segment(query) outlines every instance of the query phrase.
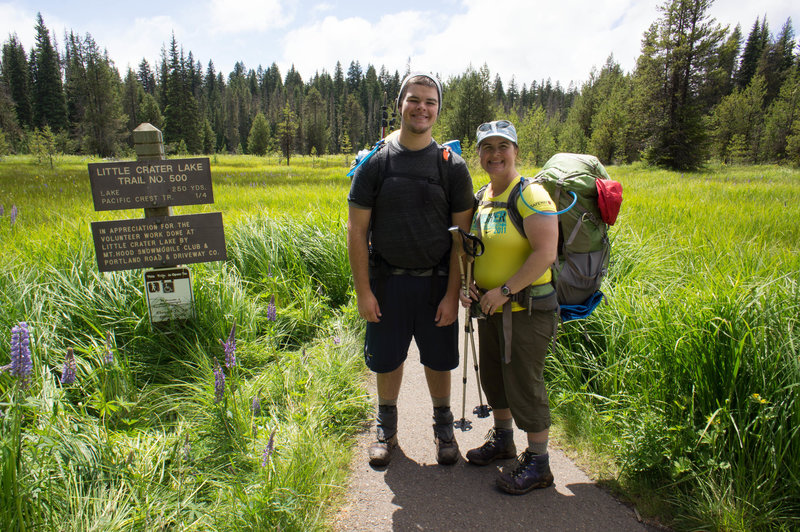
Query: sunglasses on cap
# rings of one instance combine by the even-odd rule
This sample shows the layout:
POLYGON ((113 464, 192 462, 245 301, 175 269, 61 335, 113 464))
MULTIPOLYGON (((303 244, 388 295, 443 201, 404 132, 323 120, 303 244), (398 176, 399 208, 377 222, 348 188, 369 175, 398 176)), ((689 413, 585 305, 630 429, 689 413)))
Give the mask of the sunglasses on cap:
POLYGON ((513 124, 507 120, 501 120, 482 123, 477 129, 477 145, 480 145, 483 140, 489 137, 498 136, 502 137, 512 142, 516 145, 517 143, 517 133, 513 124))
POLYGON ((513 129, 512 123, 507 120, 502 120, 498 121, 487 122, 482 124, 478 127, 478 131, 482 132, 497 131, 511 127, 513 129))

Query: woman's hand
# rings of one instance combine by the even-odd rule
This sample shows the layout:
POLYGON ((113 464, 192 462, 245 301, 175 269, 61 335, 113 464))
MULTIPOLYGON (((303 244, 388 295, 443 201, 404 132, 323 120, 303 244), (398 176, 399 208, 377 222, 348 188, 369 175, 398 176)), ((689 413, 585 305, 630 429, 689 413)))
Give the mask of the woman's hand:
POLYGON ((510 298, 506 296, 503 296, 499 287, 487 291, 480 299, 480 306, 482 311, 488 316, 493 314, 507 302, 510 298))
POLYGON ((459 291, 459 299, 463 308, 469 308, 474 301, 478 301, 480 296, 477 287, 473 281, 470 287, 469 291, 470 293, 468 298, 463 292, 464 291, 459 291))

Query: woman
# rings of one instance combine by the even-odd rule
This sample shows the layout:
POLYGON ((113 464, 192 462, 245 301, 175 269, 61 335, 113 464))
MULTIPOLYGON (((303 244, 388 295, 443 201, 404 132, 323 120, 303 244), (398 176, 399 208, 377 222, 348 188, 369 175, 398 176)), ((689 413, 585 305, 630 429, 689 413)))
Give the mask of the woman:
POLYGON ((489 404, 493 408, 494 424, 482 446, 469 451, 466 456, 471 464, 486 465, 496 459, 511 458, 516 455, 512 422, 527 433, 528 447, 519 455, 515 469, 500 474, 496 483, 503 490, 514 495, 553 485, 547 449, 550 420, 549 404, 543 378, 545 357, 557 324, 557 302, 551 279, 550 267, 556 257, 558 230, 555 206, 544 188, 534 182, 525 186, 517 196, 516 206, 523 219, 524 236, 510 222, 507 201, 510 193, 520 182, 520 175, 515 166, 518 149, 516 129, 508 120, 483 123, 477 130, 477 148, 482 168, 489 174, 490 182, 484 190, 473 218, 472 232, 482 238, 486 251, 474 261, 474 284, 470 288, 471 299, 461 296, 463 306, 470 305, 486 319, 478 319, 481 382, 489 404))

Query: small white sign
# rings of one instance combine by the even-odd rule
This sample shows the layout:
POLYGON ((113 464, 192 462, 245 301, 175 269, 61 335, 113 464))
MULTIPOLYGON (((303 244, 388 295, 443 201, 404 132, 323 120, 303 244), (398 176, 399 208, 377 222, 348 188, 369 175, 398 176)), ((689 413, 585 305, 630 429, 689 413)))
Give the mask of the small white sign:
POLYGON ((194 318, 194 302, 189 268, 171 268, 169 269, 157 269, 145 271, 144 278, 151 323, 157 323, 175 320, 185 320, 194 318))

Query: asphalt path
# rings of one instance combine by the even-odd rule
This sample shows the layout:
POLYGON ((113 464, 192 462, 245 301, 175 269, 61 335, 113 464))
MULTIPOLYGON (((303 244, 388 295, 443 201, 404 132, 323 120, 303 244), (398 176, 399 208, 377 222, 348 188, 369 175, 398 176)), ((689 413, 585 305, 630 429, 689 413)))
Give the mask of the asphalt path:
MULTIPOLYGON (((516 460, 503 460, 481 468, 468 464, 463 457, 467 450, 481 445, 487 432, 492 426, 491 417, 479 419, 471 412, 479 403, 475 375, 470 351, 467 378, 466 420, 472 420, 472 429, 465 432, 455 430, 462 458, 454 466, 441 466, 436 463, 432 426, 432 408, 416 346, 412 341, 398 404, 398 447, 394 450, 391 463, 385 468, 373 468, 368 464, 367 449, 374 437, 374 425, 359 435, 345 503, 334 518, 334 531, 473 531, 490 530, 517 531, 640 531, 653 529, 639 521, 634 510, 616 500, 596 485, 558 448, 550 446, 550 463, 555 479, 554 487, 536 490, 524 495, 508 495, 495 487, 495 479, 501 466, 511 467, 516 460)), ((461 418, 462 366, 453 372, 452 409, 456 420, 461 418)), ((515 442, 519 452, 526 447, 525 433, 515 428, 515 442)), ((375 397, 375 380, 372 374, 369 383, 371 395, 375 397)))

